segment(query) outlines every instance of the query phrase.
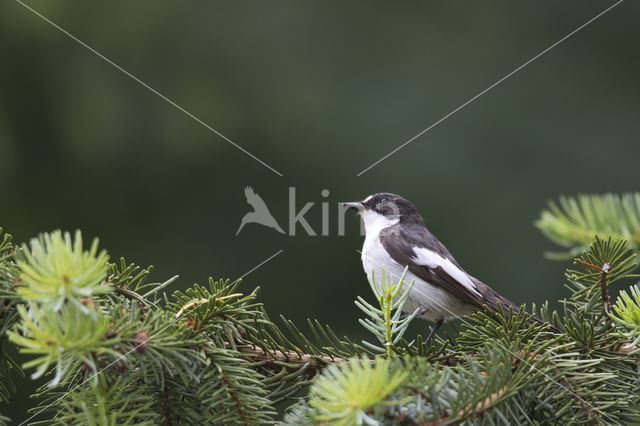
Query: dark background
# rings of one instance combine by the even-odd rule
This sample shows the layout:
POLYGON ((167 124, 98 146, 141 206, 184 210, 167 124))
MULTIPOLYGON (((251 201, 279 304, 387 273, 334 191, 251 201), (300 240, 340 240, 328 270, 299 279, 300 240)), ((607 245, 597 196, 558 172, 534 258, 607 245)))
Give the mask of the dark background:
MULTIPOLYGON (((468 271, 516 302, 538 303, 563 297, 563 263, 543 259, 543 251, 554 248, 532 225, 545 203, 561 194, 637 191, 640 119, 640 33, 638 4, 628 1, 617 7, 397 153, 357 178, 360 171, 611 5, 607 1, 467 2, 251 2, 163 3, 147 1, 31 2, 27 4, 285 175, 278 176, 131 79, 13 0, 0 4, 0 224, 21 243, 43 231, 82 229, 86 241, 97 235, 114 260, 122 256, 141 265, 156 264, 155 280, 181 275, 173 290, 213 277, 237 278, 282 248, 282 253, 246 277, 241 288, 247 292, 260 284, 262 299, 273 316, 281 313, 301 323, 307 317, 316 318, 359 340, 364 335, 353 300, 369 292, 357 251, 362 244, 357 217, 347 215, 347 236, 337 236, 337 201, 361 199, 373 192, 394 191, 415 202, 429 226, 468 271), (321 201, 330 203, 331 236, 309 237, 300 226, 293 237, 253 224, 234 236, 243 215, 250 210, 242 189, 249 184, 261 195, 282 227, 287 229, 288 187, 297 187, 298 206, 315 201, 306 218, 318 234, 321 229, 321 201)), ((3 413, 21 421, 34 384, 24 381, 12 407, 0 407, 3 413)))

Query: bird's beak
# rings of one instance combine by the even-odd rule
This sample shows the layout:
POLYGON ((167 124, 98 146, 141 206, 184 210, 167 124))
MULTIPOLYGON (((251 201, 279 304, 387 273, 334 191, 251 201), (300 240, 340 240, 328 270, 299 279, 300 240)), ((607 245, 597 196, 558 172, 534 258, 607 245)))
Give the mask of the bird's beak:
POLYGON ((342 202, 341 205, 349 209, 352 208, 354 208, 360 211, 363 209, 363 205, 361 202, 357 201, 358 202, 342 202))

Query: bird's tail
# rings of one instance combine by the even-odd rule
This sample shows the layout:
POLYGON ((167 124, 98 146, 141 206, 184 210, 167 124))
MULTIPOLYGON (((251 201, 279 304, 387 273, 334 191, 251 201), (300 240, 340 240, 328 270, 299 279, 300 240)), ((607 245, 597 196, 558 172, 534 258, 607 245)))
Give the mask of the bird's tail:
MULTIPOLYGON (((475 285, 483 287, 483 293, 486 304, 491 310, 497 313, 499 309, 498 303, 502 309, 508 311, 511 307, 514 313, 520 313, 522 307, 518 306, 509 300, 497 293, 493 289, 473 277, 472 279, 475 285)), ((535 316, 530 314, 525 311, 529 322, 545 325, 553 332, 560 333, 561 331, 549 323, 535 316)))
POLYGON ((550 330, 556 333, 561 333, 561 330, 560 330, 549 323, 523 310, 523 306, 517 306, 513 303, 504 297, 500 296, 500 300, 495 301, 493 304, 487 304, 488 307, 493 311, 497 313, 499 309, 498 302, 504 311, 508 311, 511 307, 516 315, 522 312, 527 318, 528 322, 547 326, 550 330))

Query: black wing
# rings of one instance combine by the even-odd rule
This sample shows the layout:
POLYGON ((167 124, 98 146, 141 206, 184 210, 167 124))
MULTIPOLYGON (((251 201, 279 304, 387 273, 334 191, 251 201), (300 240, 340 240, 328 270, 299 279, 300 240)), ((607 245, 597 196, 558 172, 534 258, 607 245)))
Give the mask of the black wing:
POLYGON ((431 267, 416 264, 414 260, 415 256, 414 247, 423 247, 451 261, 453 265, 467 275, 440 241, 431 234, 425 227, 415 225, 406 229, 399 226, 386 228, 380 232, 380 240, 383 246, 395 261, 403 266, 409 266, 409 271, 426 282, 441 288, 470 305, 479 308, 486 304, 493 309, 497 308, 495 302, 500 301, 504 307, 513 306, 513 303, 502 297, 487 286, 474 278, 468 276, 480 294, 474 292, 449 274, 441 266, 431 267))

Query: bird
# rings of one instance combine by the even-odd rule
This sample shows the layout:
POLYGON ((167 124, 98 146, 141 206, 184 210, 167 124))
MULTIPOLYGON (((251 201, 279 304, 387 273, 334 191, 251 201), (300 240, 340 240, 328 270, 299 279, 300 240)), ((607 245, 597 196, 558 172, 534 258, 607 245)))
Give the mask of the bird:
POLYGON ((241 223, 236 233, 236 237, 247 223, 257 223, 274 229, 281 233, 285 233, 271 214, 264 201, 253 189, 250 185, 245 188, 245 196, 248 204, 253 207, 254 211, 249 212, 242 218, 241 223))
MULTIPOLYGON (((455 259, 444 245, 427 228, 422 217, 416 208, 409 200, 392 193, 377 193, 367 197, 361 201, 341 203, 348 209, 356 209, 363 220, 366 234, 361 253, 362 265, 371 283, 377 277, 379 282, 384 272, 396 284, 407 266, 408 270, 404 282, 415 282, 403 308, 406 313, 418 312, 417 316, 435 322, 426 341, 430 341, 444 321, 467 315, 486 306, 495 312, 499 310, 498 303, 505 309, 513 308, 516 312, 520 309, 512 302, 499 294, 490 287, 466 272, 455 259)), ((541 319, 531 316, 532 321, 543 323, 541 319)))

